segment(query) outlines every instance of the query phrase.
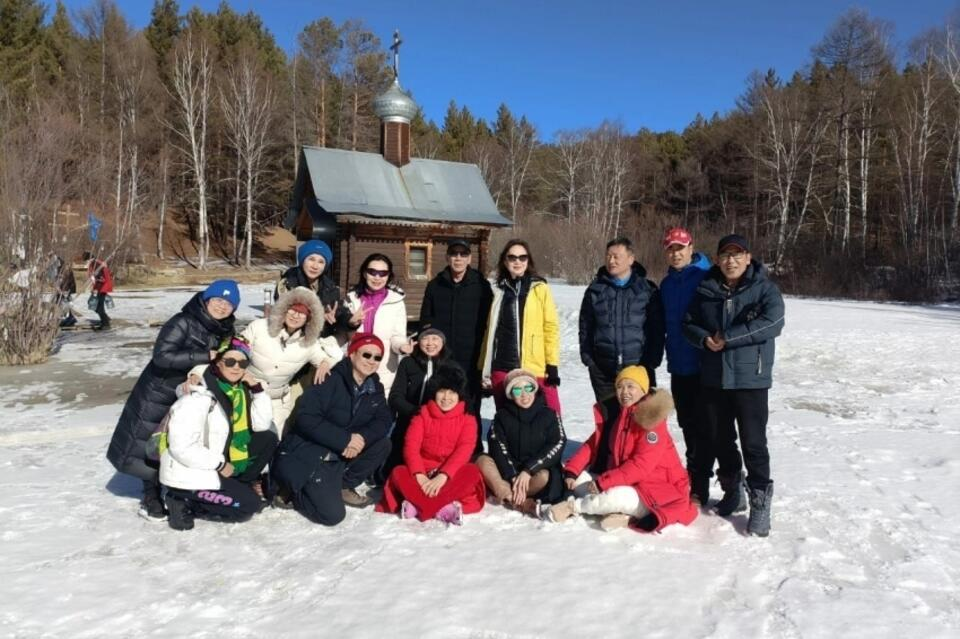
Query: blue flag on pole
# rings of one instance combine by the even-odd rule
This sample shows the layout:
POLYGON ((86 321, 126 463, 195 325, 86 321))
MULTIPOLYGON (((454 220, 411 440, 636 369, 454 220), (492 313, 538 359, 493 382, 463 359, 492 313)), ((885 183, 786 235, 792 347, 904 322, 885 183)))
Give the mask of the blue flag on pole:
POLYGON ((89 235, 91 243, 96 243, 98 239, 99 231, 103 221, 94 216, 92 212, 88 212, 88 217, 89 235))

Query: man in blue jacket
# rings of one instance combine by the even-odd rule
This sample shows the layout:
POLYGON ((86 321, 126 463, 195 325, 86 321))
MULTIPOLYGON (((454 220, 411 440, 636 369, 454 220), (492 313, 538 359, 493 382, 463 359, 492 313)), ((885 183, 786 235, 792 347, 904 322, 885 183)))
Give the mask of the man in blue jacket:
POLYGON ((285 435, 273 461, 274 473, 281 486, 289 490, 295 508, 314 523, 333 526, 345 518, 345 504, 360 508, 373 503, 354 489, 379 468, 389 454, 391 443, 387 436, 391 421, 391 415, 376 371, 384 355, 383 341, 371 333, 358 333, 351 339, 347 357, 332 368, 329 376, 322 384, 311 386, 301 398, 293 430, 285 435))
MULTIPOLYGON (((750 508, 747 530, 749 534, 768 536, 770 527, 770 511, 773 491, 766 435, 768 415, 768 392, 771 387, 775 348, 774 340, 781 333, 784 323, 784 303, 779 289, 768 277, 766 268, 751 256, 747 239, 735 234, 722 238, 718 244, 717 263, 700 284, 683 322, 684 334, 693 345, 701 349, 701 375, 704 416, 711 433, 718 462, 718 475, 726 493, 735 490, 739 494, 742 483, 741 463, 746 465, 750 508), (743 453, 742 459, 736 445, 738 430, 743 453)), ((699 475, 708 469, 697 468, 693 471, 699 475)))
POLYGON ((695 252, 692 235, 685 228, 673 227, 666 232, 663 243, 668 269, 660 285, 661 296, 665 317, 667 363, 671 378, 671 389, 677 413, 677 419, 684 436, 686 465, 690 475, 692 499, 703 505, 707 504, 709 497, 709 484, 714 458, 710 438, 700 413, 700 354, 683 336, 682 321, 698 286, 713 264, 703 253, 695 252), (707 474, 694 475, 695 459, 698 454, 704 458, 699 465, 711 469, 707 474))
POLYGON ((585 292, 579 315, 579 337, 581 361, 588 369, 591 383, 598 404, 614 395, 614 382, 619 372, 628 365, 643 365, 647 371, 651 387, 656 385, 655 370, 662 361, 664 345, 663 313, 658 287, 646 278, 646 271, 635 259, 632 243, 626 238, 617 238, 607 243, 605 262, 585 292))

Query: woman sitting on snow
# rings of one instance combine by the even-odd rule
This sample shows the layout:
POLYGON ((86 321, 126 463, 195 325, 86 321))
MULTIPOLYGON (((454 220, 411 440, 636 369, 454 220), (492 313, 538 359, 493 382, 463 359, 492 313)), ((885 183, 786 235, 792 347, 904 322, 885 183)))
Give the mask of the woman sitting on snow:
POLYGON ((649 393, 649 378, 643 366, 629 366, 619 373, 615 381, 616 396, 594 406, 596 430, 564 467, 566 487, 574 492, 567 500, 551 507, 544 513, 549 520, 561 522, 574 515, 602 515, 601 528, 610 530, 629 525, 637 530, 653 532, 673 523, 689 524, 697 517, 697 508, 691 503, 689 481, 668 430, 666 419, 673 408, 672 397, 664 390, 649 393))
POLYGON ((279 440, 271 430, 272 412, 270 398, 248 369, 251 351, 249 343, 241 337, 230 337, 221 342, 213 364, 204 372, 200 385, 190 388, 190 393, 177 400, 170 410, 167 431, 167 448, 161 452, 159 476, 161 484, 167 487, 165 502, 170 527, 180 531, 193 528, 195 515, 225 521, 237 522, 247 520, 262 509, 261 473, 271 458, 279 440))
POLYGON ((459 526, 462 522, 462 515, 478 512, 484 507, 485 489, 482 477, 477 467, 469 462, 476 443, 476 419, 466 412, 466 376, 457 365, 450 363, 439 367, 430 379, 426 395, 431 398, 411 422, 404 443, 404 464, 393 469, 384 488, 383 499, 377 507, 378 512, 399 513, 403 519, 417 518, 422 522, 434 518, 459 526))
POLYGON ((515 369, 507 374, 504 382, 508 403, 498 410, 488 434, 489 455, 480 455, 476 460, 489 490, 497 502, 531 515, 536 514, 539 502, 551 504, 559 500, 563 492, 563 481, 560 464, 566 438, 556 413, 548 407, 539 390, 538 382, 533 374, 523 369, 515 369))

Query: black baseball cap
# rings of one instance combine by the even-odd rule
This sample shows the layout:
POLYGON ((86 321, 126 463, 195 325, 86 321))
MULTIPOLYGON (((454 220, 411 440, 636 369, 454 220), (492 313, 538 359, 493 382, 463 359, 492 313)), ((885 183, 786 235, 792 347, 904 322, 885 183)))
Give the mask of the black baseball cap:
POLYGON ((749 245, 746 238, 738 234, 730 234, 721 239, 718 244, 717 254, 723 253, 726 248, 733 246, 740 248, 744 252, 750 252, 749 245))
POLYGON ((460 249, 468 253, 472 251, 469 243, 466 239, 459 238, 448 240, 447 245, 447 254, 451 253, 458 249, 460 249))

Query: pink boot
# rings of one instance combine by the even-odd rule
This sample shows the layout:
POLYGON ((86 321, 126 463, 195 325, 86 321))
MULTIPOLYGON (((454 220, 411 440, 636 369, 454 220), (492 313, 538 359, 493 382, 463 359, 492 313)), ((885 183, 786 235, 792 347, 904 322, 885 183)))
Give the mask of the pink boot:
POLYGON ((440 509, 435 516, 435 518, 445 523, 459 526, 462 525, 463 515, 462 504, 458 501, 454 501, 440 509))
POLYGON ((400 512, 400 519, 412 519, 416 518, 419 512, 416 506, 406 500, 404 500, 401 505, 400 512))

